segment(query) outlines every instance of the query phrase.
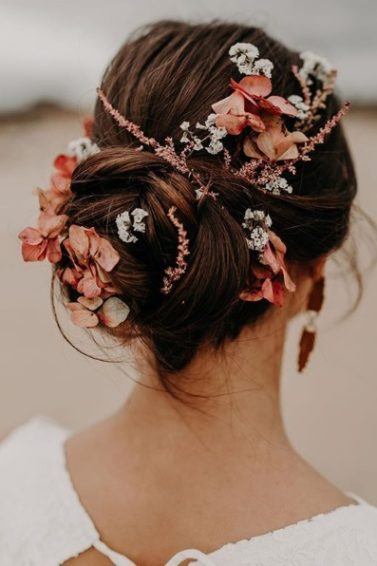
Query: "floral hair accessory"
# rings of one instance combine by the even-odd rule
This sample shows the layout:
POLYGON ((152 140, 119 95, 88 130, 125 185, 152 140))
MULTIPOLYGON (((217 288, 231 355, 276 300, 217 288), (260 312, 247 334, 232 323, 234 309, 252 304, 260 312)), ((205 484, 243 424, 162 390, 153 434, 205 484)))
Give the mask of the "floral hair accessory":
POLYGON ((161 290, 163 294, 169 294, 173 287, 173 284, 178 281, 187 270, 187 262, 186 257, 190 254, 189 247, 189 240, 187 237, 187 232, 183 225, 175 215, 176 207, 172 205, 167 214, 169 218, 178 231, 178 251, 174 267, 169 267, 165 269, 165 275, 163 279, 163 286, 161 290))
POLYGON ((230 60, 237 64, 238 69, 241 74, 250 75, 257 75, 262 74, 271 79, 271 74, 273 67, 273 63, 267 59, 258 59, 259 55, 259 51, 257 47, 249 43, 236 43, 229 49, 230 60))
POLYGON ((127 210, 120 214, 116 218, 116 222, 118 233, 119 238, 123 241, 127 243, 134 243, 138 241, 138 239, 134 232, 145 233, 146 229, 144 218, 148 216, 148 212, 143 209, 139 208, 135 208, 130 214, 127 210))
POLYGON ((138 125, 125 118, 114 108, 101 90, 97 89, 98 95, 106 110, 112 115, 119 125, 132 134, 144 147, 148 147, 173 167, 198 185, 196 193, 200 201, 211 193, 208 182, 190 167, 188 159, 194 152, 205 151, 213 155, 222 154, 224 167, 234 175, 245 178, 258 189, 276 194, 292 193, 292 188, 283 177, 284 171, 295 175, 297 162, 310 160, 310 154, 329 134, 349 108, 348 102, 315 134, 310 136, 306 133, 319 118, 328 96, 334 91, 336 72, 326 60, 309 52, 301 53, 303 64, 300 69, 295 64, 291 70, 301 86, 301 94, 293 94, 288 99, 273 93, 272 78, 273 63, 268 59, 259 59, 259 49, 251 43, 237 43, 229 49, 230 58, 237 66, 239 73, 247 75, 238 82, 231 78, 230 87, 233 92, 225 98, 212 104, 212 111, 203 124, 198 122, 194 127, 186 120, 180 126, 183 133, 179 141, 184 145, 182 151, 177 150, 171 137, 166 138, 164 144, 146 136, 138 125), (231 153, 226 146, 228 136, 239 136, 246 161, 239 166, 234 166, 231 153), (291 132, 285 119, 291 120, 295 127, 291 132), (314 93, 312 92, 314 84, 318 85, 314 93))
POLYGON ((286 247, 279 237, 270 229, 272 225, 272 221, 269 215, 260 210, 255 210, 247 209, 245 212, 244 221, 242 225, 245 229, 249 231, 249 236, 245 239, 249 248, 253 253, 252 268, 253 283, 250 289, 243 290, 238 298, 245 301, 257 301, 265 299, 274 304, 279 306, 283 306, 285 295, 284 289, 290 292, 294 292, 296 287, 289 275, 285 263, 284 259, 286 251, 286 247))
MULTIPOLYGON (((94 228, 88 228, 74 224, 67 228, 68 216, 59 212, 71 197, 71 176, 76 166, 91 155, 98 153, 99 149, 87 135, 70 143, 65 154, 59 155, 54 162, 54 172, 51 178, 50 187, 46 190, 39 189, 37 193, 41 209, 36 228, 28 227, 21 231, 19 237, 22 243, 22 256, 25 261, 42 261, 46 259, 56 266, 56 272, 62 284, 71 288, 76 295, 76 301, 67 304, 73 323, 81 327, 91 328, 100 324, 113 328, 125 321, 129 313, 129 307, 116 295, 117 291, 108 275, 118 263, 120 258, 118 253, 107 239, 99 235, 94 228), (64 259, 64 267, 58 265, 64 259)), ((89 134, 90 124, 87 120, 85 130, 89 134)), ((140 216, 136 220, 142 222, 140 216)))

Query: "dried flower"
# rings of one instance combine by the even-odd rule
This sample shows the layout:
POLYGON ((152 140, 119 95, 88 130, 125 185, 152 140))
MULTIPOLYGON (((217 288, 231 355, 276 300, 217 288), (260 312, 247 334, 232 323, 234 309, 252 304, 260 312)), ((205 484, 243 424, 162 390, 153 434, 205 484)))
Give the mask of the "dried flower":
POLYGON ((134 232, 138 232, 145 233, 146 228, 144 220, 145 217, 148 216, 148 212, 140 208, 135 208, 130 214, 127 210, 120 214, 116 218, 116 223, 118 231, 118 235, 121 240, 127 243, 134 243, 138 241, 138 239, 134 232), (131 218, 132 215, 133 221, 131 218))
POLYGON ((288 101, 297 109, 297 113, 296 118, 301 121, 306 119, 308 116, 310 108, 308 104, 306 104, 301 96, 297 95, 292 95, 288 97, 288 101))
POLYGON ((88 137, 82 137, 77 139, 70 142, 67 147, 67 155, 76 158, 78 164, 84 160, 100 151, 99 147, 88 137))
POLYGON ((280 176, 275 179, 274 179, 267 183, 264 187, 264 189, 277 195, 281 194, 282 190, 290 194, 294 191, 293 190, 292 186, 288 184, 287 180, 283 177, 280 176))
POLYGON ((251 75, 253 72, 253 63, 255 59, 259 56, 259 51, 257 47, 252 44, 248 43, 235 43, 229 50, 230 60, 237 64, 238 69, 241 74, 251 75))
POLYGON ((164 272, 165 274, 163 281, 162 293, 169 294, 172 289, 174 283, 178 281, 186 271, 188 266, 186 258, 190 253, 189 248, 189 240, 187 237, 187 232, 182 224, 175 215, 176 207, 172 205, 167 214, 169 218, 178 231, 178 251, 176 259, 175 266, 166 268, 164 272))

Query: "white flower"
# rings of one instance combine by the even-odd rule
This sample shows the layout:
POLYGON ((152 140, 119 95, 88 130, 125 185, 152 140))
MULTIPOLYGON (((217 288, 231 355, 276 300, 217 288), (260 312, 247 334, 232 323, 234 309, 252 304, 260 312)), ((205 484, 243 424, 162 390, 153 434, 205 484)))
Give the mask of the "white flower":
POLYGON ((253 63, 255 59, 259 56, 259 51, 257 47, 249 43, 237 43, 230 47, 229 53, 231 61, 237 64, 238 69, 241 74, 250 75, 253 73, 253 63))
POLYGON ((133 231, 145 233, 146 227, 143 219, 148 216, 148 212, 140 208, 135 208, 131 213, 133 220, 132 222, 130 214, 127 210, 120 214, 116 218, 116 223, 118 231, 118 235, 121 240, 127 243, 134 243, 138 241, 138 239, 133 232, 133 231))
POLYGON ((212 127, 213 126, 215 126, 216 120, 217 115, 214 113, 210 113, 207 118, 205 123, 205 127, 208 129, 212 127))
POLYGON ((199 151, 204 148, 203 147, 202 141, 197 137, 193 137, 193 140, 194 144, 193 148, 195 151, 199 151))
POLYGON ((215 141, 219 140, 223 138, 227 135, 227 131, 225 127, 211 127, 210 129, 211 137, 211 141, 215 141))
POLYGON ((277 195, 281 194, 281 191, 284 191, 290 194, 294 191, 291 185, 289 185, 286 179, 282 177, 277 177, 275 180, 271 181, 264 186, 265 190, 277 195))
POLYGON ((245 210, 244 221, 241 226, 250 231, 250 233, 246 240, 248 247, 254 251, 263 252, 269 240, 268 230, 272 225, 271 217, 262 210, 253 210, 249 208, 245 210))
POLYGON ((217 154, 223 150, 223 143, 220 141, 215 139, 214 138, 206 148, 207 152, 214 155, 215 154, 217 154))
POLYGON ((190 124, 188 121, 185 121, 181 123, 180 127, 183 131, 187 131, 189 130, 190 124))
POLYGON ((82 137, 77 139, 70 142, 67 147, 67 154, 71 156, 76 158, 79 163, 100 151, 99 147, 88 137, 82 137))
POLYGON ((258 59, 254 64, 252 68, 253 74, 257 74, 258 75, 262 74, 268 78, 271 78, 272 74, 272 70, 274 66, 272 62, 270 60, 266 59, 258 59))
POLYGON ((298 95, 292 95, 288 97, 288 101, 296 108, 298 112, 296 118, 300 120, 304 120, 307 118, 309 110, 309 105, 305 104, 302 97, 298 95))
POLYGON ((148 212, 140 208, 135 208, 131 213, 134 219, 133 228, 135 231, 139 231, 140 232, 145 233, 146 227, 144 222, 143 221, 144 218, 148 216, 148 212))
POLYGON ((184 132, 184 133, 180 139, 181 143, 186 143, 190 140, 189 139, 187 132, 184 132))
POLYGON ((325 82, 335 69, 327 59, 309 51, 305 51, 300 54, 300 57, 303 61, 303 65, 299 71, 301 76, 310 83, 309 74, 322 82, 325 82))
POLYGON ((251 230, 249 238, 246 239, 248 247, 254 251, 263 252, 269 240, 268 234, 266 230, 259 225, 251 230))
POLYGON ((229 52, 230 57, 232 61, 236 62, 239 57, 243 55, 251 60, 255 59, 259 56, 259 52, 258 48, 254 45, 249 43, 240 43, 235 44, 230 47, 229 52))

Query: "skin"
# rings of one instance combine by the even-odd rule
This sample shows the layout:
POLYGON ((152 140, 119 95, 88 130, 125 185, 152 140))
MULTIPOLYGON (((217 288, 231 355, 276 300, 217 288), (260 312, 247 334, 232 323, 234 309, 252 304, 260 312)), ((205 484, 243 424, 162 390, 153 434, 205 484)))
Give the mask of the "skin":
MULTIPOLYGON (((231 541, 251 538, 353 502, 324 478, 296 453, 285 433, 280 407, 279 389, 282 355, 288 321, 305 307, 313 283, 324 271, 324 259, 311 267, 309 275, 296 274, 295 280, 300 280, 297 292, 289 297, 284 307, 271 309, 262 322, 256 326, 245 328, 238 339, 226 345, 221 353, 215 353, 205 346, 186 370, 176 377, 185 390, 191 393, 183 402, 161 390, 150 355, 140 346, 135 350, 143 385, 137 386, 124 406, 113 416, 71 437, 66 444, 67 463, 75 487, 82 503, 94 522, 104 542, 111 548, 133 560, 139 566, 162 566, 178 551, 193 547, 208 554, 231 541)), ((65 563, 69 566, 110 564, 109 560, 93 549, 65 563)))

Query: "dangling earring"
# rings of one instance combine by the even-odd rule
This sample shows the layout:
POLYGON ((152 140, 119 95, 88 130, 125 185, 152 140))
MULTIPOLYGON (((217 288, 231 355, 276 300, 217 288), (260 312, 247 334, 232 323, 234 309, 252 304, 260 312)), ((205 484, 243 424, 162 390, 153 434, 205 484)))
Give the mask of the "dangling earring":
POLYGON ((298 371, 302 372, 306 366, 310 355, 314 348, 317 330, 316 321, 324 301, 324 289, 325 281, 324 277, 322 277, 315 282, 309 296, 307 310, 307 315, 308 319, 303 329, 300 341, 298 363, 298 371))

